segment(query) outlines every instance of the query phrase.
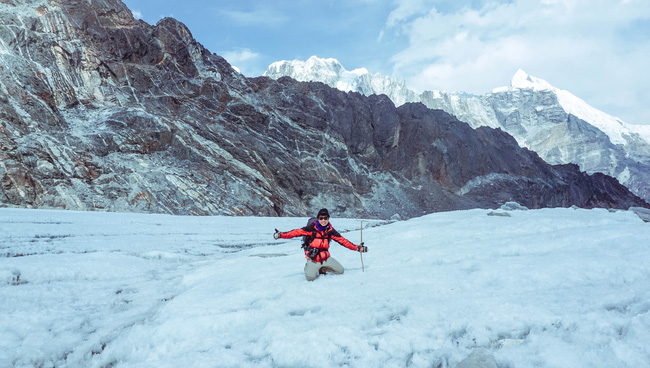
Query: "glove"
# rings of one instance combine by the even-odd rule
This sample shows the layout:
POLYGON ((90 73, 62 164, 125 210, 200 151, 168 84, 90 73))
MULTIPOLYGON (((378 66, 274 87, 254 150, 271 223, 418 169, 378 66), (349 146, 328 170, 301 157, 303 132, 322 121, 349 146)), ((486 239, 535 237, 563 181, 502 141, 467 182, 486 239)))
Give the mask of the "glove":
POLYGON ((358 247, 357 251, 363 253, 363 252, 367 252, 368 250, 369 249, 365 246, 364 245, 363 241, 358 247))
POLYGON ((273 235, 274 239, 276 239, 276 240, 281 238, 281 232, 280 232, 276 229, 275 228, 275 233, 273 235))

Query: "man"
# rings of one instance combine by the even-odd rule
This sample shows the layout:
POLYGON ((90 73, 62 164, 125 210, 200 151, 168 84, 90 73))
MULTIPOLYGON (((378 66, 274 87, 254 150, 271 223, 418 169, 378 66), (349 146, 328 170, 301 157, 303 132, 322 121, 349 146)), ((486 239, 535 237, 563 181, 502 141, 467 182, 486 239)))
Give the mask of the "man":
POLYGON ((318 212, 317 221, 309 222, 307 226, 287 232, 281 232, 276 229, 274 235, 275 240, 282 238, 287 239, 299 236, 305 236, 309 237, 307 244, 304 247, 307 260, 304 270, 306 279, 311 282, 318 277, 319 272, 324 274, 327 271, 337 274, 344 274, 344 268, 340 263, 330 256, 329 249, 329 244, 330 240, 334 240, 349 249, 361 252, 367 252, 368 248, 364 246, 363 242, 359 245, 355 245, 348 240, 341 236, 339 232, 334 229, 329 221, 329 213, 327 209, 322 209, 318 212))

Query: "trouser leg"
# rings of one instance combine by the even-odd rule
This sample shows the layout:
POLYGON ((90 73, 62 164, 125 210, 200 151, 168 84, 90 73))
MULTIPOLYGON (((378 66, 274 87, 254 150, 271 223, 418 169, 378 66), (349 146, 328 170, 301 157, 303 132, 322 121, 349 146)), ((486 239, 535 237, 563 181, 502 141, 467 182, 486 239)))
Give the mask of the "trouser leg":
POLYGON ((329 258, 328 258, 326 262, 325 261, 322 267, 323 267, 329 272, 331 272, 335 274, 343 274, 344 272, 344 267, 337 261, 333 258, 331 257, 329 258))
POLYGON ((316 279, 318 276, 319 271, 321 267, 321 264, 310 260, 307 260, 304 270, 305 276, 308 281, 312 281, 316 279))
POLYGON ((314 262, 310 260, 306 262, 304 270, 306 279, 309 281, 313 281, 318 277, 319 271, 322 268, 329 272, 336 274, 344 274, 344 267, 337 261, 331 257, 321 264, 320 262, 314 262))

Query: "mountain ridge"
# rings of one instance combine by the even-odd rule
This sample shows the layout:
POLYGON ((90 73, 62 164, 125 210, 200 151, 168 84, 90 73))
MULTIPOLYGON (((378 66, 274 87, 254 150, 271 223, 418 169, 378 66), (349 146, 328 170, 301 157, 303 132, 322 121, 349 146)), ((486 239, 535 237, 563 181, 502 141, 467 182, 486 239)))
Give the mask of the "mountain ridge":
MULTIPOLYGON (((543 79, 534 77, 520 69, 514 74, 509 87, 499 87, 481 96, 461 92, 425 91, 419 94, 407 88, 404 81, 378 74, 365 73, 353 81, 348 81, 354 74, 346 74, 345 68, 334 59, 328 59, 328 65, 335 65, 338 75, 347 75, 347 91, 354 91, 366 94, 385 94, 398 105, 408 102, 423 102, 427 107, 443 109, 474 127, 486 126, 503 129, 515 137, 519 144, 536 152, 550 164, 577 163, 583 171, 590 173, 601 172, 614 177, 646 200, 650 199, 650 133, 650 127, 627 124, 618 119, 589 106, 586 102, 569 92, 555 87, 543 79), (578 124, 570 116, 583 120, 588 125, 578 124), (585 142, 590 146, 584 149, 579 146, 585 142), (531 105, 536 97, 527 91, 540 97, 531 105), (603 133, 595 132, 589 125, 603 133), (383 83, 372 83, 376 79, 383 83), (576 131, 587 131, 583 135, 576 131), (555 137, 556 141, 548 140, 555 137)), ((327 67, 314 55, 307 63, 299 60, 276 62, 263 74, 270 77, 289 76, 301 81, 320 81, 337 88, 336 79, 322 80, 315 72, 311 72, 307 67, 327 67)))
POLYGON ((649 205, 609 177, 585 175, 572 165, 550 166, 535 154, 519 147, 511 136, 493 128, 476 130, 443 111, 429 109, 419 102, 396 107, 387 97, 346 93, 319 83, 302 83, 289 78, 247 78, 238 73, 226 60, 201 46, 184 24, 168 17, 153 25, 134 19, 127 6, 116 0, 93 2, 74 0, 57 3, 33 0, 0 5, 0 44, 5 45, 0 60, 0 199, 3 206, 206 215, 306 216, 325 206, 338 216, 388 218, 392 216, 411 217, 431 212, 480 207, 495 208, 507 201, 516 201, 530 208, 567 206, 624 208, 649 205))

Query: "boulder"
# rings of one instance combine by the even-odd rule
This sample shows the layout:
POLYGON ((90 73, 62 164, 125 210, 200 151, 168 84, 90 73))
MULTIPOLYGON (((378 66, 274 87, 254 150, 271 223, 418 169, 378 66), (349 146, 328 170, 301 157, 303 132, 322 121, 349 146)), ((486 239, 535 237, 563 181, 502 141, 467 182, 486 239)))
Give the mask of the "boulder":
POLYGON ((650 209, 646 208, 638 207, 633 207, 629 208, 629 211, 632 211, 637 215, 645 222, 650 222, 650 209))

